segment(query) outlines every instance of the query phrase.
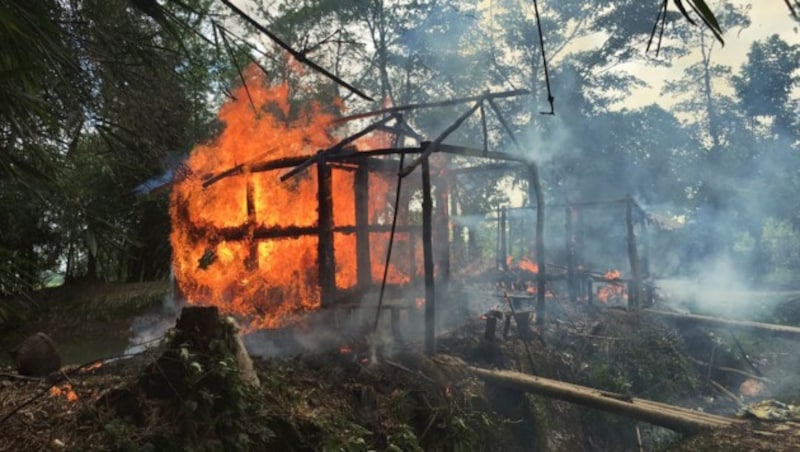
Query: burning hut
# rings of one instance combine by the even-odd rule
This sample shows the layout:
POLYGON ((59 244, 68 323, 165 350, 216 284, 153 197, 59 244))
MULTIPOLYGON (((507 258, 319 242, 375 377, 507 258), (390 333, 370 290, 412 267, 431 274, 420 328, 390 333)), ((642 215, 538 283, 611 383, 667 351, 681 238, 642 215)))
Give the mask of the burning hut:
MULTIPOLYGON (((446 281, 450 275, 449 157, 456 156, 519 166, 529 171, 531 198, 539 200, 536 167, 526 156, 443 144, 443 140, 486 103, 509 132, 494 100, 516 96, 526 92, 488 93, 471 98, 437 103, 388 108, 376 112, 337 119, 317 104, 303 110, 292 105, 288 86, 268 87, 252 72, 245 92, 237 93, 240 100, 224 105, 219 115, 226 127, 217 139, 194 150, 172 192, 171 207, 175 275, 179 291, 189 303, 216 305, 224 311, 248 319, 250 329, 271 328, 287 324, 296 314, 334 307, 380 287, 379 310, 386 285, 401 286, 421 292, 407 299, 424 298, 428 350, 433 352, 434 280, 446 281), (456 105, 469 102, 474 105, 433 141, 425 141, 403 118, 404 111, 456 105), (357 133, 336 139, 334 127, 343 123, 377 118, 357 133), (410 221, 412 205, 421 210, 421 222, 410 221)), ((543 249, 541 229, 537 228, 537 248, 543 249)), ((543 274, 543 263, 536 262, 543 274)))

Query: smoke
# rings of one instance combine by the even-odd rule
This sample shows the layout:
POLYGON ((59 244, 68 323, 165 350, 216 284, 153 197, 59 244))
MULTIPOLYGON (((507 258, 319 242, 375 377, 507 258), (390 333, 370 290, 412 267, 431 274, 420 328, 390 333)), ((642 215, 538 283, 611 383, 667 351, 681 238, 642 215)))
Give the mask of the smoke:
MULTIPOLYGON (((176 299, 174 291, 171 291, 162 298, 162 305, 132 319, 129 329, 131 338, 123 354, 128 355, 137 354, 159 345, 164 337, 168 330, 174 326, 183 303, 176 299)), ((172 288, 174 286, 174 282, 171 277, 172 288)))
POLYGON ((689 278, 659 280, 658 285, 664 292, 672 306, 682 310, 699 311, 710 314, 728 316, 745 311, 749 308, 753 301, 747 285, 744 281, 742 269, 728 256, 720 256, 696 265, 697 272, 689 278))

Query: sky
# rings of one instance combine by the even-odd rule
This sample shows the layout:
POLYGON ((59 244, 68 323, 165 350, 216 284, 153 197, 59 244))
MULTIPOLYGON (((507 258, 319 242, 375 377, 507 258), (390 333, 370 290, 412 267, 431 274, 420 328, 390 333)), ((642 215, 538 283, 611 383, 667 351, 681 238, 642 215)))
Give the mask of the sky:
MULTIPOLYGON (((724 47, 715 47, 712 58, 718 63, 731 66, 735 72, 743 64, 752 43, 766 39, 773 34, 777 34, 788 43, 800 44, 800 22, 791 17, 788 9, 782 0, 732 0, 731 3, 740 5, 757 4, 758 8, 750 8, 751 25, 744 29, 724 30, 723 37, 725 41, 724 47)), ((700 60, 699 52, 695 51, 687 57, 670 68, 655 68, 639 64, 629 66, 628 70, 644 79, 651 87, 635 90, 634 95, 625 101, 624 108, 634 108, 653 103, 668 107, 673 102, 669 97, 661 95, 660 90, 665 81, 680 78, 682 69, 688 65, 700 60)))

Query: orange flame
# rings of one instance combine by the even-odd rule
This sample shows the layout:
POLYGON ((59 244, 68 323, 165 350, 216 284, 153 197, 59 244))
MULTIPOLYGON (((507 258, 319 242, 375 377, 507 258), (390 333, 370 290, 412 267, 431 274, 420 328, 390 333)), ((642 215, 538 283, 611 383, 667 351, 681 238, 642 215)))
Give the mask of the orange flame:
MULTIPOLYGON (((278 179, 287 169, 252 172, 252 165, 283 158, 309 156, 336 143, 332 130, 333 115, 314 102, 306 108, 298 107, 288 85, 267 86, 260 71, 250 68, 246 73, 248 92, 241 88, 234 92, 235 99, 222 106, 218 117, 226 127, 214 141, 195 147, 186 163, 185 176, 174 184, 170 208, 172 224, 173 269, 179 290, 190 304, 215 305, 223 311, 249 320, 248 328, 272 328, 284 325, 296 314, 320 308, 316 233, 277 239, 256 239, 255 230, 285 228, 315 228, 318 222, 317 173, 312 169, 284 182, 278 179), (235 175, 216 180, 204 187, 208 177, 233 168, 241 169, 235 175)), ((351 226, 355 224, 354 176, 352 172, 333 169, 332 173, 334 226, 351 226)), ((355 236, 335 232, 334 243, 336 261, 335 280, 337 288, 351 288, 356 282, 355 236)), ((389 184, 380 177, 370 173, 369 201, 370 221, 374 222, 385 209, 389 184)), ((372 233, 371 240, 373 277, 381 271, 386 248, 379 246, 381 235, 372 233)), ((390 282, 405 282, 409 277, 393 267, 390 282)))
POLYGON ((425 306, 426 302, 425 298, 415 298, 415 306, 417 309, 421 309, 425 306))
POLYGON ((604 274, 603 278, 610 281, 620 279, 622 275, 620 270, 614 269, 613 270, 609 270, 604 274))
POLYGON ((534 273, 538 273, 539 269, 537 264, 527 257, 520 258, 520 260, 518 265, 520 269, 534 273))
POLYGON ((50 389, 50 393, 52 397, 56 397, 63 396, 70 402, 74 402, 78 400, 78 395, 74 391, 72 385, 68 383, 66 383, 61 386, 52 386, 50 389))
POLYGON ((83 367, 79 370, 79 373, 88 373, 98 369, 102 367, 103 364, 101 360, 91 364, 87 366, 83 367))
POLYGON ((610 284, 605 286, 598 289, 597 294, 597 298, 602 302, 607 304, 611 301, 616 299, 621 300, 627 299, 627 295, 625 286, 620 284, 610 284))

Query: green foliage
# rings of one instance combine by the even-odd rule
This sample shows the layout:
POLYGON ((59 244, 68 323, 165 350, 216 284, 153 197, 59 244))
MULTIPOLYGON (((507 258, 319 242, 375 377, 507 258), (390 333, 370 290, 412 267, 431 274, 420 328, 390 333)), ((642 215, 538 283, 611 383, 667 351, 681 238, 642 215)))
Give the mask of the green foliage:
POLYGON ((800 125, 796 120, 797 100, 792 100, 791 92, 800 82, 800 75, 796 72, 800 67, 800 45, 787 43, 777 35, 773 35, 764 41, 753 43, 747 56, 747 60, 742 68, 741 75, 733 78, 733 83, 742 108, 748 117, 755 118, 761 116, 771 117, 772 122, 770 129, 779 134, 796 138, 800 125))
MULTIPOLYGON (((237 367, 234 348, 236 331, 232 322, 220 321, 216 328, 216 335, 205 348, 196 343, 195 333, 179 331, 171 338, 171 342, 156 364, 157 368, 153 374, 144 374, 139 381, 145 393, 156 399, 165 399, 165 412, 174 417, 175 423, 171 425, 158 425, 141 440, 155 444, 159 450, 252 450, 254 446, 269 443, 276 435, 269 426, 269 418, 273 415, 263 401, 263 394, 260 389, 243 380, 237 367), (251 419, 258 419, 262 421, 254 425, 251 419)), ((164 416, 159 410, 154 410, 153 415, 164 416)))
POLYGON ((387 452, 422 452, 423 450, 419 444, 417 436, 411 427, 406 424, 403 424, 396 427, 394 431, 387 437, 387 446, 385 450, 387 452))
POLYGON ((153 445, 147 444, 151 447, 144 447, 135 443, 132 439, 134 436, 133 432, 134 430, 133 426, 119 418, 115 418, 104 425, 105 440, 109 450, 116 452, 129 452, 149 450, 153 450, 153 445))

